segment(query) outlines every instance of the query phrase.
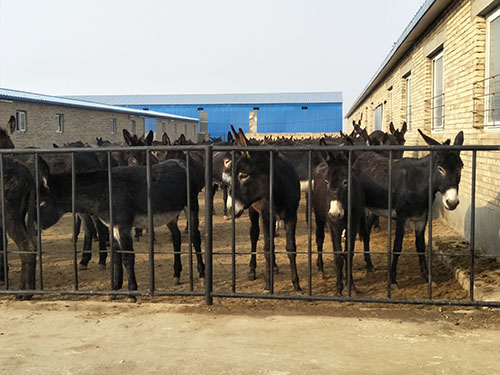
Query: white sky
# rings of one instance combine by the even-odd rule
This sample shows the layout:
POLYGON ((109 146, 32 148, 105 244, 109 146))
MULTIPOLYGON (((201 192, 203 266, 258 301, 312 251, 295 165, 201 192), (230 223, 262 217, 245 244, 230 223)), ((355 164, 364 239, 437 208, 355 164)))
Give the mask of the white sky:
POLYGON ((344 114, 350 108, 421 5, 424 0, 308 0, 255 0, 249 1, 223 0, 0 0, 0 87, 53 95, 90 94, 166 94, 342 91, 344 95, 344 114))

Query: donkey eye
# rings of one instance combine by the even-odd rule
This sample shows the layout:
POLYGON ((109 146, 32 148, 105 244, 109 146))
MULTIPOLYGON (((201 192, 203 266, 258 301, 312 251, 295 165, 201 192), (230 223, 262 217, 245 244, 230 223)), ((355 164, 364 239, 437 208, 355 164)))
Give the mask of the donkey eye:
POLYGON ((226 168, 230 168, 231 164, 231 159, 224 159, 224 165, 226 168))
POLYGON ((346 179, 345 179, 342 181, 342 185, 345 189, 348 185, 348 180, 346 179))
POLYGON ((446 176, 446 171, 443 167, 439 166, 438 165, 438 169, 439 173, 443 176, 446 176))
POLYGON ((241 171, 238 175, 239 180, 243 182, 247 180, 249 178, 249 174, 247 174, 242 172, 241 171))

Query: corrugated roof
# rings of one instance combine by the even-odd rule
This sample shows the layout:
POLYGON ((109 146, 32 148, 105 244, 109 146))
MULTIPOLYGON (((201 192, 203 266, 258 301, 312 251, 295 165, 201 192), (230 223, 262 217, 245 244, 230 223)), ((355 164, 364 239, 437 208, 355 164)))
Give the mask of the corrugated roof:
POLYGON ((350 116, 359 106, 363 101, 375 88, 385 76, 406 54, 414 45, 415 41, 422 35, 435 20, 447 7, 454 0, 426 0, 400 36, 372 78, 347 113, 346 118, 350 116))
POLYGON ((75 107, 98 110, 103 110, 115 112, 128 113, 146 117, 163 118, 175 119, 193 121, 200 121, 195 118, 168 114, 154 111, 133 109, 95 102, 85 100, 45 95, 14 90, 2 88, 0 88, 0 99, 11 100, 17 100, 43 103, 66 106, 75 107))
POLYGON ((342 103, 342 92, 298 92, 296 93, 265 93, 243 94, 194 94, 172 95, 102 95, 80 96, 70 96, 71 98, 83 100, 88 100, 115 105, 206 105, 229 104, 281 104, 304 103, 342 103))

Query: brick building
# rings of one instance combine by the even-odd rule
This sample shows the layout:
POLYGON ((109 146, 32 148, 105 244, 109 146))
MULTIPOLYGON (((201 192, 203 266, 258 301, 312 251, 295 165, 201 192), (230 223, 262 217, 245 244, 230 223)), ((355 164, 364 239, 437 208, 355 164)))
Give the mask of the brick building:
MULTIPOLYGON (((367 126, 369 131, 376 129, 388 130, 391 120, 398 127, 406 120, 410 130, 406 136, 408 145, 420 145, 424 144, 416 129, 420 129, 439 140, 452 139, 462 129, 465 134, 465 145, 498 145, 500 141, 500 59, 500 0, 427 0, 407 27, 372 79, 347 113, 347 119, 349 124, 362 118, 363 126, 367 126)), ((500 256, 500 154, 496 152, 479 152, 477 160, 476 211, 476 244, 487 253, 500 256)), ((470 233, 471 171, 472 152, 461 152, 465 164, 460 185, 460 204, 455 211, 445 213, 445 217, 460 232, 468 238, 470 233)))
POLYGON ((157 139, 161 139, 162 134, 166 132, 171 139, 176 139, 182 132, 189 139, 197 141, 199 136, 198 127, 199 119, 151 111, 126 108, 85 101, 23 92, 5 89, 0 89, 0 122, 2 126, 13 114, 17 119, 17 127, 11 137, 15 145, 20 148, 29 147, 51 148, 53 143, 60 144, 81 140, 95 146, 97 136, 116 143, 123 142, 122 130, 126 129, 140 136, 150 129, 154 130, 157 139))

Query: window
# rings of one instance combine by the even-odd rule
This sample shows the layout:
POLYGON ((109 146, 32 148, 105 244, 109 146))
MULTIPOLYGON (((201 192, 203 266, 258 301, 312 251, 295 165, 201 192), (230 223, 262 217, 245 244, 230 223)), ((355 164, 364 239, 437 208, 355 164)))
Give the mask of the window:
POLYGON ((306 106, 302 106, 301 109, 304 110, 308 110, 308 107, 306 106))
POLYGON ((184 124, 184 135, 187 136, 187 124, 184 124))
POLYGON ((405 78, 405 97, 406 115, 406 119, 407 125, 409 130, 411 130, 411 118, 412 114, 411 105, 411 74, 407 74, 405 78))
POLYGON ((388 90, 388 113, 388 117, 389 122, 392 122, 393 120, 393 87, 391 86, 388 90))
POLYGON ((432 127, 433 130, 438 130, 443 129, 444 123, 444 87, 443 64, 443 53, 439 52, 432 60, 432 97, 431 101, 432 127))
POLYGON ((487 100, 485 101, 486 117, 486 125, 498 125, 500 121, 500 7, 487 18, 487 33, 488 37, 487 48, 487 68, 486 93, 485 91, 487 100))
POLYGON ((117 119, 113 118, 111 120, 111 134, 116 134, 116 120, 117 119))
POLYGON ((26 111, 22 111, 18 110, 20 111, 16 111, 16 132, 26 132, 26 111))
POLYGON ((131 120, 131 132, 132 134, 136 134, 136 122, 135 120, 131 120))
POLYGON ((381 104, 375 108, 374 117, 374 130, 382 130, 383 116, 383 104, 381 104))
POLYGON ((63 133, 64 129, 64 115, 62 114, 56 114, 56 133, 63 133))

